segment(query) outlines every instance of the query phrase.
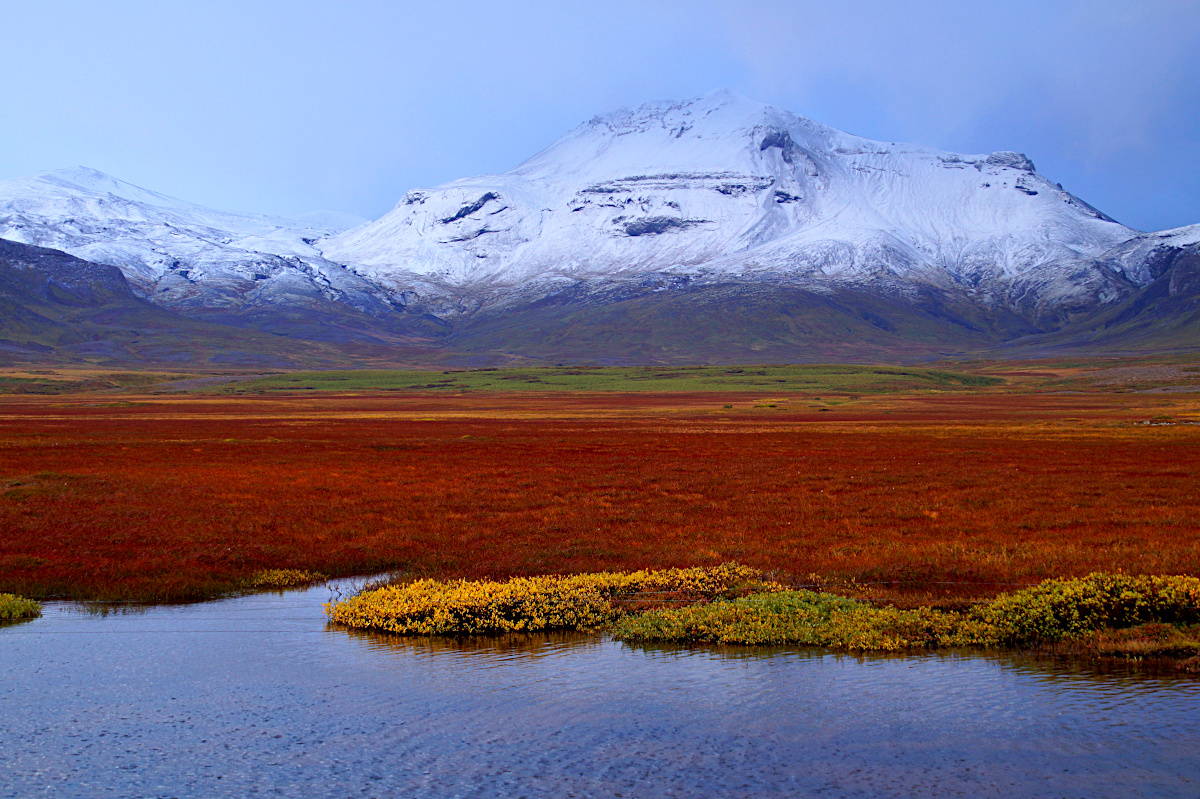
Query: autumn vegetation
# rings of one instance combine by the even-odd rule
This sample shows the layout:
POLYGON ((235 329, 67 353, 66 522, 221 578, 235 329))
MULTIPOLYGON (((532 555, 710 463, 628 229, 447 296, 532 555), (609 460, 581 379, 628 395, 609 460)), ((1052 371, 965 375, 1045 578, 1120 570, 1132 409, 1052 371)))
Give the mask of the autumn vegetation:
POLYGON ((470 635, 591 629, 606 626, 630 612, 682 603, 709 602, 763 592, 782 590, 782 586, 763 579, 761 572, 735 564, 723 564, 713 567, 700 567, 512 578, 503 581, 483 580, 442 580, 424 579, 370 588, 350 598, 325 605, 328 615, 336 622, 350 627, 411 635, 470 635))
POLYGON ((1101 632, 1166 625, 1181 633, 1176 647, 1200 668, 1200 644, 1183 634, 1200 620, 1200 579, 1192 577, 1096 573, 1084 577, 1047 580, 1035 586, 1004 594, 960 611, 923 606, 905 609, 890 605, 880 606, 835 595, 804 591, 768 591, 738 599, 655 609, 622 618, 613 633, 623 640, 752 644, 802 644, 861 650, 964 647, 1033 647, 1086 640, 1101 632))
POLYGON ((892 390, 820 389, 660 392, 330 391, 307 394, 154 394, 140 386, 115 393, 0 396, 0 591, 40 598, 177 602, 238 590, 267 569, 351 576, 393 571, 411 579, 495 578, 745 563, 789 588, 952 610, 1051 578, 1107 573, 1200 575, 1200 394, 1029 383, 1015 364, 1001 371, 1005 385, 948 381, 934 389, 903 385, 892 390))
POLYGON ((328 576, 320 573, 297 569, 264 569, 254 573, 242 581, 242 587, 250 590, 261 589, 274 589, 279 590, 308 585, 326 580, 328 576))
POLYGON ((836 594, 789 589, 738 563, 709 567, 486 580, 398 580, 325 605, 329 618, 344 628, 412 636, 470 636, 557 631, 603 630, 618 640, 640 644, 803 645, 862 651, 962 648, 1072 648, 1108 658, 1171 660, 1176 669, 1200 672, 1200 577, 1092 573, 1082 578, 1053 579, 954 611, 925 605, 909 608, 863 601, 836 594))
POLYGON ((42 606, 38 602, 8 593, 0 593, 0 623, 36 618, 41 615, 42 606))

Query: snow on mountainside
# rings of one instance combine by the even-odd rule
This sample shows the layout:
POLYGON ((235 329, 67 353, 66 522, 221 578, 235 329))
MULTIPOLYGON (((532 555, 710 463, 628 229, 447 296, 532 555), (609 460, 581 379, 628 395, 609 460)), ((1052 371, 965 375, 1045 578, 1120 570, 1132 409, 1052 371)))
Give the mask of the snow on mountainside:
POLYGON ((305 305, 314 302, 343 302, 363 310, 391 310, 377 298, 377 290, 339 265, 326 261, 312 244, 349 225, 318 226, 311 222, 215 211, 134 186, 83 166, 0 182, 0 238, 61 250, 77 257, 120 268, 137 291, 158 304, 186 307, 233 308, 277 304, 305 305))
POLYGON ((328 210, 318 210, 300 214, 295 219, 311 228, 332 231, 345 231, 359 226, 368 223, 368 219, 344 212, 328 210))
POLYGON ((1137 285, 1144 286, 1159 276, 1156 264, 1169 254, 1188 248, 1196 248, 1200 243, 1200 224, 1136 235, 1121 243, 1105 254, 1107 259, 1120 264, 1122 269, 1137 285))
POLYGON ((1031 316, 1116 301, 1144 279, 1134 264, 1103 256, 1139 233, 1122 226, 1037 173, 1022 154, 958 155, 925 147, 865 140, 723 90, 685 102, 649 105, 596 118, 575 129, 541 153, 506 173, 459 180, 434 189, 411 191, 382 219, 318 243, 324 256, 397 293, 426 281, 462 296, 472 292, 529 297, 581 282, 596 284, 651 274, 694 282, 762 281, 824 289, 843 286, 901 295, 922 284, 960 293, 985 306, 1010 308, 1031 316))
MULTIPOLYGON (((594 118, 507 173, 458 180, 437 188, 409 191, 389 214, 367 224, 347 215, 320 211, 298 221, 216 211, 152 192, 82 167, 0 182, 0 238, 46 247, 120 269, 136 291, 153 302, 198 316, 290 335, 340 337, 346 328, 421 338, 482 335, 467 328, 490 314, 527 328, 531 318, 520 314, 544 298, 593 308, 673 287, 697 292, 672 294, 672 313, 698 313, 689 296, 719 303, 723 286, 737 285, 761 303, 774 287, 791 297, 814 291, 825 302, 844 292, 954 322, 970 333, 1007 336, 1057 328, 1079 313, 1117 305, 1157 279, 1174 253, 1200 239, 1199 227, 1145 234, 1122 226, 1045 178, 1018 152, 960 155, 925 147, 865 140, 725 90, 680 103, 653 104, 594 118)), ((846 313, 867 318, 857 300, 846 300, 846 313)), ((493 342, 502 351, 508 331, 493 342)))

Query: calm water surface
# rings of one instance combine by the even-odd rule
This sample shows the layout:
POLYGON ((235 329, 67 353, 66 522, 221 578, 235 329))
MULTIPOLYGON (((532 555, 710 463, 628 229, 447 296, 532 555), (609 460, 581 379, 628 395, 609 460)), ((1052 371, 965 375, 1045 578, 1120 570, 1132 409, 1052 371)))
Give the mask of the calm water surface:
POLYGON ((324 588, 101 616, 66 605, 50 606, 42 620, 0 628, 0 796, 141 797, 280 795, 314 797, 751 797, 806 796, 1197 797, 1200 793, 1200 679, 1094 673, 1048 662, 980 656, 852 657, 807 650, 771 651, 637 648, 598 638, 566 637, 457 643, 371 636, 327 628, 320 606, 331 594, 324 588))

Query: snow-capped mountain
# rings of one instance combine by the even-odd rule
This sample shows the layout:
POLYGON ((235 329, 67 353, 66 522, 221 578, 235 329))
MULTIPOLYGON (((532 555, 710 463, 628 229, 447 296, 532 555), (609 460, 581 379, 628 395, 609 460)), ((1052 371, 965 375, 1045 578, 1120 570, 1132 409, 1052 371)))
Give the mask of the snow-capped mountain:
POLYGON ((0 182, 0 238, 64 251, 77 257, 120 268, 137 292, 158 304, 177 307, 235 308, 279 304, 344 303, 358 309, 379 312, 391 309, 379 300, 377 289, 341 266, 325 260, 313 244, 339 230, 339 225, 328 226, 329 213, 316 215, 321 223, 215 211, 126 183, 93 169, 76 167, 0 182))
POLYGON ((655 275, 694 282, 763 281, 822 289, 850 286, 902 294, 920 285, 961 292, 982 305, 1010 308, 1028 316, 1116 301, 1140 279, 1136 266, 1104 257, 1107 252, 1137 235, 1040 175, 1026 156, 1012 152, 963 156, 920 146, 869 141, 721 90, 683 103, 647 105, 590 120, 523 164, 503 174, 464 179, 434 189, 410 191, 380 220, 319 242, 322 254, 395 293, 427 280, 461 296, 535 296, 581 282, 592 284, 655 275))
POLYGON ((407 192, 392 211, 372 223, 326 211, 293 220, 209 210, 80 167, 0 182, 0 238, 54 249, 120 269, 139 296, 190 316, 311 340, 440 347, 512 357, 722 360, 869 357, 975 351, 1093 319, 1136 315, 1142 292, 1166 292, 1172 303, 1156 305, 1162 318, 1191 303, 1200 226, 1147 234, 1122 226, 1039 173, 1029 159, 1016 151, 965 156, 916 145, 870 141, 724 90, 683 102, 651 104, 594 118, 508 172, 407 192))

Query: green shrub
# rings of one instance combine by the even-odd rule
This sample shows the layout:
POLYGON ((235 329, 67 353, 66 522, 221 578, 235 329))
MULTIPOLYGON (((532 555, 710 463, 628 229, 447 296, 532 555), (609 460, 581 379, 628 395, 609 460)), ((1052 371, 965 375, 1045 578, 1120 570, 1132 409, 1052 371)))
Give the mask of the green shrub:
POLYGON ((1001 596, 975 613, 974 617, 987 628, 989 637, 999 644, 1026 645, 1071 639, 1099 629, 1130 627, 1150 622, 1193 623, 1200 620, 1200 579, 1182 576, 1138 576, 1119 574, 1094 573, 1083 578, 1050 580, 1033 587, 1001 596))
POLYGON ((830 595, 807 592, 782 592, 725 602, 653 611, 618 622, 613 636, 626 641, 663 641, 741 644, 790 644, 823 646, 856 650, 881 650, 965 646, 1031 646, 1081 637, 1102 629, 1120 629, 1153 622, 1189 624, 1200 620, 1200 578, 1173 576, 1132 576, 1120 574, 1093 574, 1083 578, 1051 580, 1031 588, 1005 595, 966 614, 940 611, 926 607, 909 610, 874 606, 830 595))
POLYGON ((615 638, 625 641, 662 641, 756 645, 804 645, 834 647, 856 650, 887 650, 948 645, 958 632, 959 615, 925 607, 905 611, 891 607, 879 608, 842 597, 805 591, 782 591, 774 593, 681 608, 655 610, 620 620, 612 631, 615 638))
POLYGON ((0 620, 12 620, 34 618, 41 616, 42 607, 40 603, 11 594, 5 593, 0 593, 0 620))

